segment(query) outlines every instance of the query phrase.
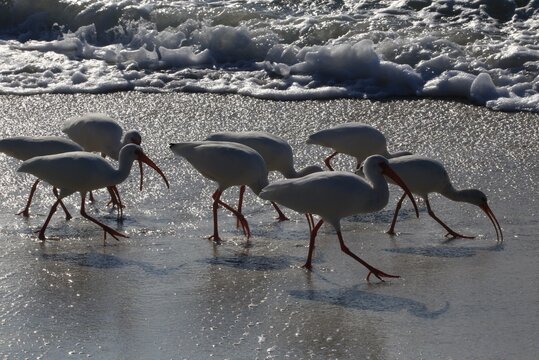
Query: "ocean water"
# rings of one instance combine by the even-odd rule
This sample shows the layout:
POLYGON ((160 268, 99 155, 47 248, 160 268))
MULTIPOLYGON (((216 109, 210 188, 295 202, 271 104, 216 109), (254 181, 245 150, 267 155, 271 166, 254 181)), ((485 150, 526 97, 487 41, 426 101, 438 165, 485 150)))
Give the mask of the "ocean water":
MULTIPOLYGON (((28 220, 14 214, 24 206, 33 178, 16 171, 21 162, 0 154, 0 359, 211 359, 416 360, 421 359, 536 360, 539 349, 539 280, 538 243, 539 223, 539 161, 539 115, 525 112, 505 113, 455 101, 409 100, 379 101, 340 100, 288 102, 262 100, 244 96, 182 93, 147 94, 132 91, 107 94, 0 96, 1 137, 20 135, 60 135, 64 119, 89 111, 112 113, 125 129, 140 130, 145 152, 162 168, 171 183, 168 190, 155 172, 146 169, 143 191, 139 191, 138 169, 118 188, 126 205, 124 222, 116 223, 116 214, 106 204, 109 195, 103 190, 96 192, 96 203, 87 207, 88 213, 130 237, 117 242, 111 239, 103 247, 102 230, 79 215, 80 198, 77 193, 64 200, 74 219, 66 221, 60 211, 53 217, 46 234, 51 240, 41 243, 34 232, 42 226, 54 198, 48 186, 40 183, 28 220), (273 207, 247 190, 244 209, 253 237, 247 240, 230 214, 219 209, 220 246, 206 239, 212 232, 211 196, 217 185, 201 176, 191 165, 168 150, 168 143, 203 139, 212 132, 223 130, 263 130, 282 136, 293 145, 296 168, 319 163, 331 152, 326 148, 304 143, 310 133, 360 118, 386 133, 390 151, 407 150, 443 161, 456 188, 480 188, 486 195, 504 231, 504 243, 497 243, 494 228, 482 211, 471 205, 453 202, 436 194, 429 198, 436 214, 454 229, 476 239, 446 239, 444 229, 428 216, 424 204, 419 203, 420 216, 417 220, 408 201, 403 205, 396 228, 398 237, 385 234, 401 191, 392 185, 390 204, 380 212, 342 219, 343 238, 353 252, 379 269, 402 276, 384 283, 364 281, 368 271, 341 251, 334 230, 325 224, 319 231, 311 273, 301 268, 307 257, 308 229, 304 216, 284 208, 291 221, 276 222, 273 207)), ((341 171, 355 168, 352 157, 337 156, 333 166, 341 171)), ((236 204, 239 189, 230 188, 223 195, 223 201, 236 204)))
POLYGON ((265 99, 294 100, 345 98, 434 97, 463 99, 495 110, 539 112, 539 0, 428 0, 370 1, 322 0, 315 1, 269 0, 220 1, 80 0, 1 0, 0 8, 0 94, 75 93, 100 93, 116 91, 233 93, 265 99))

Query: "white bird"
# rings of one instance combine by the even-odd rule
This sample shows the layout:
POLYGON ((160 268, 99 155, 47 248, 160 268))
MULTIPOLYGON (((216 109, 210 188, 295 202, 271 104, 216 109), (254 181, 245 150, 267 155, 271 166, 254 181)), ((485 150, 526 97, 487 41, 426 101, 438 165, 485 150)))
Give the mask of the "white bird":
MULTIPOLYGON (((17 136, 0 140, 0 151, 8 156, 24 161, 34 157, 76 151, 83 151, 82 147, 69 139, 53 136, 39 137, 17 136)), ((41 179, 37 179, 32 186, 25 208, 16 214, 29 217, 29 209, 34 193, 41 179)), ((66 220, 71 219, 71 216, 61 201, 60 203, 66 215, 66 220)))
POLYGON ((387 159, 377 154, 366 159, 364 167, 367 181, 359 176, 348 172, 324 172, 312 174, 301 178, 280 180, 265 187, 259 196, 264 199, 274 201, 301 213, 319 215, 322 219, 311 229, 310 236, 309 253, 304 267, 310 269, 317 231, 324 221, 332 225, 336 230, 342 251, 366 267, 369 271, 367 281, 372 273, 382 281, 382 277, 399 277, 388 274, 371 266, 348 249, 343 240, 341 232, 340 220, 345 217, 360 213, 366 213, 378 211, 385 207, 389 198, 388 184, 383 175, 387 175, 400 185, 410 197, 415 206, 415 202, 405 184, 389 167, 387 159))
POLYGON ((319 145, 331 148, 335 151, 327 157, 324 161, 329 170, 333 170, 330 162, 333 157, 340 153, 350 155, 356 158, 357 162, 357 168, 359 168, 361 163, 368 157, 376 154, 381 155, 388 159, 411 154, 410 152, 405 152, 389 153, 387 149, 387 142, 384 134, 375 128, 365 124, 353 122, 339 125, 329 129, 322 130, 310 135, 306 143, 319 145))
MULTIPOLYGON (((129 174, 134 160, 145 163, 157 171, 163 178, 168 188, 168 182, 162 171, 144 153, 141 147, 135 144, 127 144, 120 152, 118 169, 113 168, 106 160, 97 155, 82 151, 35 157, 25 161, 19 168, 19 172, 29 173, 60 189, 57 201, 53 204, 46 220, 39 232, 39 240, 45 240, 45 231, 48 224, 62 198, 77 192, 81 193, 81 215, 100 226, 104 231, 105 239, 107 233, 115 238, 127 236, 118 232, 88 215, 85 210, 85 198, 87 192, 100 188, 113 186, 124 181, 129 174)), ((141 188, 143 175, 141 172, 141 188)))
POLYGON ((242 144, 229 142, 209 141, 191 142, 170 144, 171 151, 184 158, 205 177, 216 182, 219 186, 212 196, 213 200, 213 211, 214 233, 208 238, 217 241, 221 240, 218 233, 217 210, 220 204, 239 218, 244 232, 249 239, 250 229, 244 216, 220 199, 222 193, 229 187, 247 185, 257 196, 268 183, 268 172, 262 156, 255 150, 242 144))
MULTIPOLYGON (((85 151, 92 152, 99 152, 103 157, 107 156, 115 160, 118 160, 120 150, 127 144, 131 143, 140 145, 142 140, 140 133, 134 130, 127 131, 122 139, 123 130, 120 125, 106 114, 96 113, 88 113, 84 115, 68 119, 64 124, 62 130, 68 137, 83 147, 85 151)), ((108 188, 111 198, 112 205, 117 205, 120 212, 123 207, 118 191, 116 187, 108 188)), ((92 193, 90 193, 90 200, 93 201, 92 193)))
MULTIPOLYGON (((247 132, 220 132, 209 135, 206 139, 208 141, 225 141, 239 143, 250 147, 254 149, 261 155, 265 162, 268 171, 278 171, 286 178, 298 178, 313 173, 323 171, 319 166, 308 166, 299 171, 294 168, 294 161, 292 148, 287 141, 279 137, 266 132, 256 131, 249 131, 247 132)), ((243 196, 245 191, 245 185, 240 186, 240 193, 238 207, 238 213, 242 211, 243 196)), ((288 219, 274 202, 271 202, 278 214, 277 220, 282 221, 288 219)))
MULTIPOLYGON (((424 199, 428 210, 428 214, 447 230, 448 234, 454 237, 467 238, 473 238, 473 237, 461 235, 450 228, 435 215, 430 205, 428 197, 429 193, 438 193, 449 199, 454 201, 470 203, 477 206, 483 210, 492 223, 496 231, 497 239, 503 241, 503 237, 502 230, 494 214, 490 208, 487 201, 487 196, 479 190, 475 189, 456 190, 452 184, 445 168, 439 161, 416 155, 408 155, 389 160, 389 165, 403 180, 408 186, 411 192, 424 199)), ((392 222, 388 234, 395 234, 394 230, 398 213, 405 196, 403 195, 400 199, 397 204, 392 222)))
POLYGON ((71 139, 83 147, 85 151, 101 153, 103 157, 107 156, 118 161, 120 151, 126 144, 133 143, 139 145, 141 144, 141 135, 135 130, 127 131, 122 139, 123 130, 120 125, 114 120, 105 114, 95 113, 89 113, 79 117, 74 117, 66 121, 63 126, 62 131, 71 139))

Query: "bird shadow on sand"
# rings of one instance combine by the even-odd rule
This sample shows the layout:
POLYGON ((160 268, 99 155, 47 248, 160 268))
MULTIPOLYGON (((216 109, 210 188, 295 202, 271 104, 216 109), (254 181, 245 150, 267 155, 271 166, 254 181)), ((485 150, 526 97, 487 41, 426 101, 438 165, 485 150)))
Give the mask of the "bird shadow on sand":
POLYGON ((243 253, 224 256, 217 256, 213 258, 201 260, 206 263, 213 265, 224 266, 241 269, 261 271, 280 270, 292 267, 297 264, 299 258, 288 256, 267 256, 251 255, 243 253))
POLYGON ((405 310, 410 314, 419 318, 430 319, 435 319, 447 312, 449 308, 449 301, 442 308, 435 310, 429 310, 425 304, 412 299, 363 291, 354 286, 350 288, 321 290, 294 290, 290 291, 290 295, 298 299, 321 302, 342 307, 359 310, 381 312, 397 312, 405 310))
POLYGON ((93 252, 88 253, 72 253, 50 254, 41 254, 42 259, 47 261, 64 262, 78 266, 95 268, 100 269, 112 269, 133 266, 137 267, 148 273, 155 275, 167 275, 183 267, 183 265, 176 266, 172 268, 164 268, 155 266, 141 261, 127 260, 117 256, 113 255, 99 253, 93 252))
POLYGON ((457 258, 476 256, 479 252, 488 251, 504 251, 504 246, 502 242, 491 246, 476 247, 456 246, 455 247, 446 245, 440 246, 410 247, 398 248, 384 249, 384 251, 395 253, 404 254, 416 255, 430 257, 457 258))

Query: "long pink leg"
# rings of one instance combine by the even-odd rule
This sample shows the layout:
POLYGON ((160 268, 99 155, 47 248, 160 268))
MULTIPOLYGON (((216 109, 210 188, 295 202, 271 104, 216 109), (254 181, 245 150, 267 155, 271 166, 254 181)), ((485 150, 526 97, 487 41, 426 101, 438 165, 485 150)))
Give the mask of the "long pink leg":
MULTIPOLYGON (((242 208, 244 195, 246 188, 246 186, 245 185, 241 185, 240 188, 238 206, 237 211, 240 213, 242 213, 242 208)), ((238 229, 241 225, 241 222, 239 218, 237 218, 236 225, 238 229)))
POLYGON ((36 190, 37 186, 40 181, 40 179, 37 179, 32 186, 31 191, 28 198, 25 208, 16 214, 17 215, 21 215, 25 217, 29 217, 29 208, 31 204, 33 196, 36 190))
POLYGON ((281 210, 275 202, 271 201, 271 203, 276 211, 277 211, 278 215, 278 216, 276 219, 279 221, 286 221, 290 219, 281 211, 281 210))
POLYGON ((122 202, 121 199, 119 192, 116 186, 114 185, 115 186, 111 186, 107 187, 107 189, 111 198, 107 204, 107 206, 112 205, 112 206, 116 206, 123 209, 125 207, 122 202))
MULTIPOLYGON (((239 198, 237 211, 242 214, 242 208, 245 190, 246 190, 246 185, 241 185, 240 188, 239 198)), ((272 201, 271 203, 274 208, 277 212, 278 216, 276 219, 279 221, 283 221, 290 220, 284 214, 275 202, 272 201)), ((237 222, 236 226, 239 228, 241 224, 241 222, 239 218, 237 218, 237 222)))
POLYGON ((307 219, 309 227, 309 233, 311 233, 314 227, 314 220, 312 214, 308 213, 305 214, 305 215, 307 219))
POLYGON ((56 201, 51 208, 51 209, 44 223, 40 229, 39 232, 38 238, 43 241, 47 240, 46 239, 45 235, 45 231, 48 225, 60 202, 60 199, 57 199, 56 201))
POLYGON ((65 205, 60 198, 58 192, 57 188, 53 187, 53 193, 58 200, 59 200, 59 204, 62 208, 66 216, 66 221, 68 221, 72 219, 72 217, 65 205))
POLYGON ((331 154, 324 160, 324 161, 326 165, 329 169, 329 170, 334 171, 330 163, 331 159, 336 156, 340 152, 335 152, 331 154))
POLYGON ((375 268, 360 258, 348 249, 343 240, 342 234, 340 230, 338 230, 337 233, 341 248, 342 251, 354 259, 359 262, 368 269, 369 269, 369 273, 367 277, 368 282, 372 273, 379 279, 383 281, 382 277, 395 278, 399 278, 400 276, 388 274, 380 270, 375 268))
MULTIPOLYGON (((214 234, 207 238, 210 240, 213 240, 217 242, 221 241, 221 239, 219 236, 218 232, 218 228, 217 211, 219 207, 218 202, 219 196, 220 198, 221 193, 218 189, 212 196, 213 200, 214 198, 212 210, 213 214, 213 224, 214 229, 213 233, 214 234)), ((238 217, 238 221, 239 223, 239 219, 238 217)))
POLYGON ((108 189, 110 196, 111 194, 111 199, 107 205, 111 204, 112 203, 117 209, 117 221, 118 221, 122 220, 123 216, 123 208, 125 207, 122 203, 119 192, 116 186, 107 187, 107 191, 108 189))
POLYGON ((395 235, 394 227, 395 229, 395 227, 398 214, 401 208, 402 203, 404 200, 406 196, 406 193, 404 193, 397 203, 394 213, 394 214, 390 228, 387 232, 387 234, 394 235, 395 235))
POLYGON ((472 239, 476 237, 470 236, 465 236, 458 233, 454 231, 450 228, 435 215, 430 206, 430 204, 428 198, 429 197, 425 197, 425 201, 427 206, 428 214, 441 225, 443 226, 446 231, 449 231, 447 232, 446 236, 450 235, 457 238, 459 238, 472 239))
MULTIPOLYGON (((323 219, 320 219, 318 223, 315 225, 310 232, 310 238, 308 254, 307 260, 303 267, 309 270, 313 269, 312 268, 312 257, 314 252, 315 244, 315 239, 317 235, 317 233, 323 223, 323 219)), ((311 214, 307 214, 308 221, 313 223, 314 226, 314 222, 314 221, 311 214)))
POLYGON ((85 210, 85 200, 86 194, 81 194, 81 207, 80 214, 87 219, 93 222, 102 228, 104 232, 104 245, 106 245, 106 241, 105 243, 107 233, 111 235, 112 237, 118 241, 119 241, 118 237, 121 237, 128 238, 128 236, 117 231, 102 223, 88 215, 85 210))
MULTIPOLYGON (((40 181, 40 179, 37 179, 32 186, 31 191, 28 198, 27 203, 24 209, 18 213, 17 214, 17 215, 21 215, 25 217, 29 217, 29 208, 31 204, 33 197, 33 196, 40 181)), ((60 199, 60 204, 66 215, 66 219, 67 221, 71 219, 72 217, 71 215, 61 200, 60 199)), ((53 193, 55 194, 56 198, 58 198, 58 194, 55 188, 53 188, 53 193)))
POLYGON ((249 239, 251 235, 248 223, 244 216, 236 210, 227 204, 220 200, 220 198, 222 191, 218 189, 212 196, 214 201, 213 206, 214 230, 214 234, 208 239, 217 241, 221 240, 218 234, 217 211, 219 204, 225 208, 233 213, 241 222, 244 233, 247 237, 249 239))

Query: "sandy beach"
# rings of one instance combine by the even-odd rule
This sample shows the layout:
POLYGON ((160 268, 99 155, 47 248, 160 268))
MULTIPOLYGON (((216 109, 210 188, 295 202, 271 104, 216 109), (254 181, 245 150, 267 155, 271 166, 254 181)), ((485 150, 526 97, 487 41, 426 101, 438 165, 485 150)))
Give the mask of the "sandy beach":
MULTIPOLYGON (((539 352, 539 266, 538 262, 539 114, 494 112, 485 108, 452 101, 422 99, 381 101, 353 100, 279 102, 229 95, 124 92, 96 95, 0 96, 1 138, 22 135, 61 135, 61 124, 70 117, 89 112, 105 112, 128 128, 141 131, 144 149, 166 174, 172 186, 167 190, 158 174, 147 169, 144 190, 139 193, 137 169, 119 188, 126 206, 124 222, 116 223, 116 213, 106 206, 108 195, 103 191, 96 192, 97 202, 89 208, 92 214, 112 227, 128 234, 129 238, 102 244, 102 231, 78 215, 79 195, 73 195, 65 201, 75 218, 67 223, 60 213, 54 216, 47 233, 51 240, 41 244, 34 232, 41 226, 54 199, 49 187, 39 187, 29 220, 14 214, 23 207, 33 179, 15 171, 21 162, 3 155, 0 164, 0 355, 6 359, 210 359, 508 359, 533 360, 539 352), (341 252, 333 229, 324 225, 320 232, 311 273, 300 267, 307 257, 308 229, 304 216, 284 208, 291 221, 276 223, 272 206, 248 191, 244 210, 253 235, 248 242, 228 213, 220 212, 221 245, 206 240, 212 231, 211 196, 216 186, 196 172, 187 162, 174 156, 167 146, 170 142, 201 140, 214 131, 264 130, 286 138, 295 150, 297 168, 321 163, 330 150, 304 143, 309 133, 353 120, 373 125, 385 133, 391 151, 406 150, 443 161, 456 187, 483 190, 504 231, 505 241, 497 244, 493 226, 480 209, 435 195, 430 200, 439 217, 464 234, 476 235, 475 240, 444 238, 445 231, 428 215, 422 202, 418 220, 406 202, 397 224, 397 237, 386 234, 400 190, 392 186, 390 204, 381 212, 348 218, 342 221, 344 238, 351 250, 378 268, 402 277, 384 283, 364 281, 368 271, 341 252)), ((344 171, 354 168, 353 159, 345 156, 336 159, 335 167, 344 171)), ((223 197, 234 204, 239 190, 230 188, 223 197)))

